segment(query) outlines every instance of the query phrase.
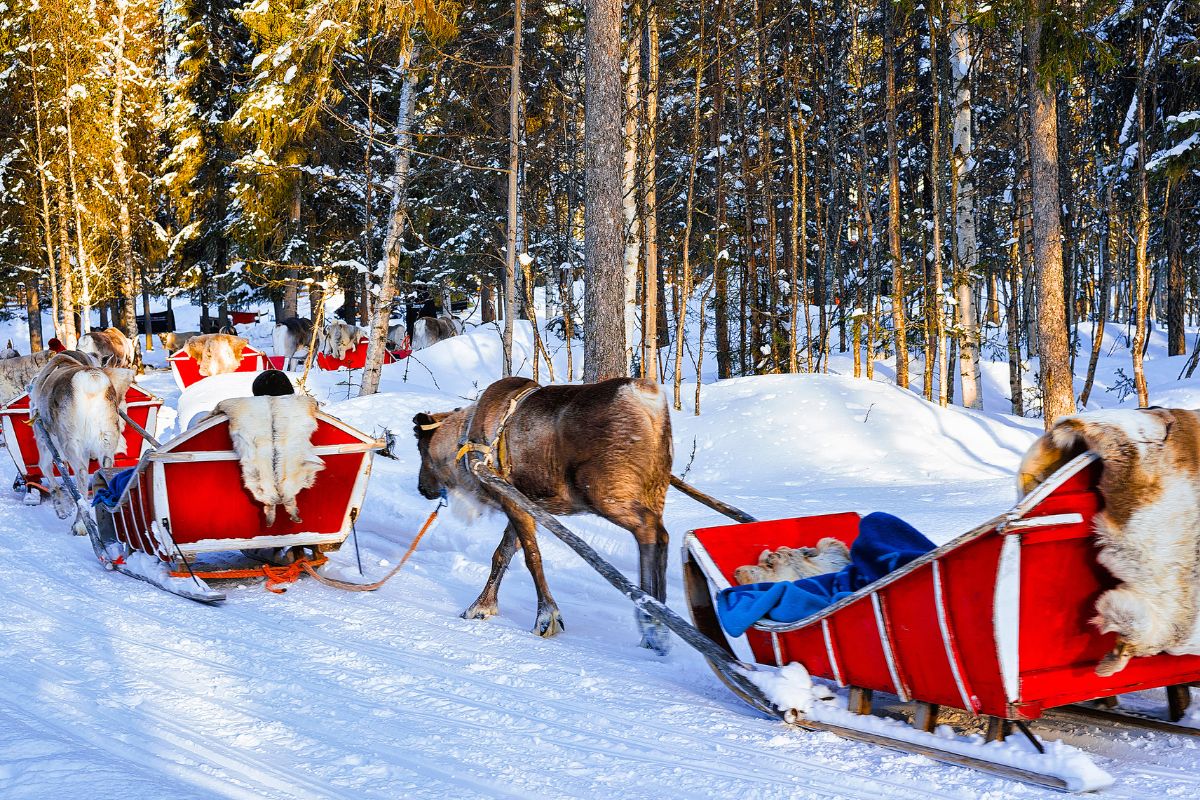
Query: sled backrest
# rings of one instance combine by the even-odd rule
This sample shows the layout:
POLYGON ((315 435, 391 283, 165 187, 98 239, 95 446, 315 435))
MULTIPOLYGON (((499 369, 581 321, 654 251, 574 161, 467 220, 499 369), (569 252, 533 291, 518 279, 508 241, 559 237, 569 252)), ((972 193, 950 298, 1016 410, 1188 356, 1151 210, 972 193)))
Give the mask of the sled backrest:
POLYGON ((149 455, 156 520, 166 520, 170 538, 184 553, 291 545, 340 543, 349 533, 365 493, 372 452, 383 444, 328 415, 318 413, 318 426, 312 438, 315 451, 325 464, 312 487, 301 491, 296 500, 301 522, 293 522, 281 507, 272 526, 266 525, 263 509, 244 487, 238 458, 232 447, 227 418, 222 414, 210 417, 149 455))

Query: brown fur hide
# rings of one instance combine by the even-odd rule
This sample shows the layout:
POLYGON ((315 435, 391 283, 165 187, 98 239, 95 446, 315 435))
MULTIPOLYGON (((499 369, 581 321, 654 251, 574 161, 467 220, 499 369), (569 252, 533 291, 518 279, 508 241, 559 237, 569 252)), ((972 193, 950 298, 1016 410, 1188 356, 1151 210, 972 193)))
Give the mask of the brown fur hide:
POLYGON ((136 346, 122 331, 114 327, 110 327, 103 330, 89 332, 80 338, 76 349, 92 356, 103 366, 127 368, 134 366, 136 357, 136 346))
POLYGON ((311 438, 317 427, 317 405, 314 399, 305 395, 287 395, 227 399, 217 404, 213 413, 227 415, 233 447, 238 456, 244 485, 257 502, 263 504, 267 526, 274 524, 277 505, 283 505, 293 522, 300 522, 296 500, 297 495, 314 484, 318 472, 324 468, 324 462, 314 453, 311 438))
POLYGON ((1100 412, 1062 419, 1029 450, 1021 464, 1018 490, 1024 496, 1069 460, 1089 450, 1103 461, 1099 490, 1105 504, 1095 518, 1099 562, 1121 583, 1098 598, 1094 623, 1102 632, 1118 634, 1117 647, 1097 665, 1097 675, 1111 675, 1123 669, 1132 657, 1161 653, 1200 654, 1200 413, 1176 409, 1143 409, 1100 412))
POLYGON ((240 364, 243 352, 248 343, 246 339, 228 334, 207 334, 194 337, 187 341, 185 348, 188 355, 199 364, 199 374, 206 377, 235 372, 240 364))

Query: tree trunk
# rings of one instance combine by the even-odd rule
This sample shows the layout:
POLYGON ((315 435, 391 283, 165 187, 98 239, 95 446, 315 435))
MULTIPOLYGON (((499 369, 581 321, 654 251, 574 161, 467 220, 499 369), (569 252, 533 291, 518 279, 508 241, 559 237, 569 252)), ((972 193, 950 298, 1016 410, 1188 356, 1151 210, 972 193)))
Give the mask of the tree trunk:
MULTIPOLYGON (((64 104, 67 138, 68 169, 71 192, 71 204, 75 226, 77 259, 77 264, 80 274, 80 298, 79 307, 80 317, 78 335, 90 332, 91 284, 88 272, 83 236, 81 211, 82 205, 77 180, 74 156, 74 136, 70 101, 64 104)), ((70 74, 68 70, 67 75, 68 86, 70 84, 70 74)))
POLYGON ((931 96, 930 171, 930 197, 931 201, 933 269, 930 282, 933 291, 927 299, 927 313, 932 313, 933 329, 936 336, 936 350, 939 405, 945 407, 948 403, 948 353, 946 340, 942 240, 942 211, 940 195, 941 175, 940 83, 939 78, 938 43, 939 34, 932 6, 930 6, 929 17, 931 96))
POLYGON ((79 333, 76 326, 74 296, 74 284, 70 260, 70 251, 68 230, 70 210, 65 184, 61 179, 57 184, 57 192, 59 247, 59 286, 61 294, 59 304, 62 331, 61 342, 69 349, 74 349, 77 344, 79 333))
POLYGON ((1145 128, 1145 113, 1147 77, 1143 55, 1144 39, 1144 25, 1139 24, 1137 28, 1138 59, 1137 92, 1137 132, 1138 148, 1136 174, 1137 198, 1135 232, 1135 260, 1134 283, 1135 320, 1132 347, 1132 364, 1134 381, 1140 407, 1149 406, 1148 389, 1144 368, 1144 356, 1147 337, 1147 308, 1150 299, 1149 282, 1148 245, 1150 225, 1145 150, 1146 145, 1145 128))
MULTIPOLYGON (((683 236, 678 301, 676 306, 675 359, 673 390, 673 405, 676 410, 682 410, 681 391, 683 360, 683 349, 686 337, 686 320, 688 304, 692 290, 691 249, 691 240, 694 222, 695 192, 696 174, 699 160, 700 134, 704 40, 704 14, 699 17, 699 33, 697 39, 699 54, 695 63, 690 155, 685 210, 685 227, 683 236)), ((705 315, 705 309, 701 307, 701 316, 705 315)), ((703 351, 703 339, 699 349, 703 351)))
MULTIPOLYGON (((641 69, 641 39, 637 32, 631 31, 626 46, 624 96, 624 155, 622 177, 622 205, 625 229, 624 266, 624 324, 627 371, 632 363, 637 340, 638 292, 639 267, 641 255, 641 233, 638 223, 639 190, 640 178, 639 160, 641 69)), ((641 3, 635 0, 630 7, 634 23, 641 18, 641 3)))
POLYGON ((959 371, 962 388, 962 406, 982 410, 981 373, 979 359, 979 335, 973 289, 978 263, 976 236, 974 168, 971 128, 972 118, 970 79, 973 59, 968 23, 962 15, 960 6, 952 3, 950 21, 950 61, 954 95, 953 158, 957 181, 957 190, 955 198, 956 266, 954 273, 957 319, 960 332, 959 371))
POLYGON ((419 47, 415 46, 399 67, 405 75, 401 93, 395 133, 396 153, 389 224, 384 243, 379 296, 374 307, 366 362, 363 371, 360 396, 377 392, 381 376, 392 304, 395 295, 399 271, 402 239, 408 220, 408 179, 411 160, 412 134, 412 117, 415 104, 416 75, 413 65, 419 55, 419 47))
MULTIPOLYGON (((54 251, 53 235, 48 186, 46 175, 47 168, 42 131, 42 109, 37 65, 32 59, 36 50, 31 48, 31 63, 30 77, 33 91, 36 147, 38 163, 38 175, 41 205, 41 219, 43 231, 43 242, 46 259, 51 301, 52 324, 54 335, 62 341, 65 335, 60 314, 60 290, 54 251)), ((41 327, 39 318, 38 331, 38 349, 41 349, 41 327)), ((34 291, 36 292, 37 281, 34 281, 34 291)))
POLYGON ((1074 413, 1075 409, 1065 317, 1057 141, 1056 97, 1052 82, 1049 86, 1040 76, 1041 20, 1045 0, 1037 0, 1033 17, 1028 24, 1029 126, 1034 270, 1038 277, 1037 298, 1038 307, 1037 326, 1044 423, 1047 431, 1059 417, 1074 413))
POLYGON ((626 346, 622 312, 624 296, 622 258, 624 231, 622 221, 622 160, 620 44, 621 38, 621 5, 619 0, 585 0, 586 34, 585 121, 585 298, 584 381, 595 381, 626 375, 626 346))
MULTIPOLYGON (((523 34, 523 0, 515 0, 514 15, 513 49, 510 76, 509 109, 509 163, 507 189, 507 214, 505 280, 505 308, 502 341, 503 358, 502 373, 505 377, 513 375, 513 331, 515 312, 518 210, 518 190, 520 147, 520 84, 521 50, 523 34)), ((536 369, 537 352, 532 356, 536 369)))
MULTIPOLYGON (((289 240, 285 246, 285 260, 292 262, 296 257, 296 246, 300 238, 300 232, 302 189, 300 174, 296 174, 289 210, 289 225, 288 230, 289 240)), ((299 316, 299 270, 294 266, 289 266, 284 273, 283 311, 286 319, 299 316)))
POLYGON ((656 170, 657 148, 659 56, 659 40, 656 3, 651 2, 646 6, 642 46, 642 74, 644 78, 643 126, 642 137, 643 190, 641 208, 645 248, 642 327, 642 377, 647 380, 658 381, 659 268, 658 251, 656 170))
POLYGON ((886 102, 886 123, 889 181, 889 209, 887 230, 892 271, 891 303, 895 352, 895 371, 897 386, 908 389, 909 381, 905 301, 906 292, 902 250, 900 236, 900 196, 899 163, 897 148, 897 95, 895 81, 895 45, 894 40, 895 20, 895 6, 892 0, 883 0, 885 22, 884 26, 883 51, 885 64, 886 102))
POLYGON ((1185 324, 1187 285, 1187 275, 1184 263, 1184 251, 1181 214, 1181 202, 1182 182, 1176 182, 1167 188, 1168 206, 1166 217, 1166 226, 1168 305, 1167 319, 1168 335, 1168 356, 1182 355, 1186 353, 1185 324))
POLYGON ((120 327, 132 342, 137 340, 136 308, 136 288, 134 274, 131 214, 130 209, 130 184, 125 156, 124 119, 124 102, 126 19, 127 3, 120 1, 117 5, 116 36, 113 47, 113 88, 111 114, 111 137, 113 145, 113 170, 117 188, 118 224, 118 266, 117 295, 120 311, 120 327))

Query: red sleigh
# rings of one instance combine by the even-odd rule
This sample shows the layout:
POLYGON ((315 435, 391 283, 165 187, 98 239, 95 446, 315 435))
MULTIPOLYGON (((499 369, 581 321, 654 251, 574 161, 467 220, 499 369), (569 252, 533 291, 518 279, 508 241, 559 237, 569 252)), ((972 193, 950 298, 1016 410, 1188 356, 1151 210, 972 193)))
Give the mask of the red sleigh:
MULTIPOLYGON (((183 348, 170 355, 167 360, 173 374, 177 386, 182 390, 204 379, 200 372, 200 365, 188 354, 187 349, 183 348)), ((251 346, 247 345, 243 348, 241 360, 235 372, 259 372, 268 368, 268 361, 266 355, 251 346)))
MULTIPOLYGON (((318 352, 316 357, 318 368, 327 371, 335 371, 342 368, 349 369, 363 369, 366 363, 369 340, 365 337, 360 337, 354 348, 346 352, 342 359, 338 359, 326 353, 318 352)), ((388 364, 407 357, 412 353, 410 349, 401 349, 394 351, 384 351, 384 363, 388 364)))
MULTIPOLYGON (((1095 666, 1114 646, 1115 634, 1102 635, 1091 623, 1098 596, 1116 582, 1097 561, 1092 521, 1102 502, 1096 488, 1101 464, 1090 452, 1074 459, 1009 511, 942 546, 808 618, 788 624, 762 619, 742 637, 729 637, 719 625, 714 602, 716 592, 731 585, 735 568, 756 562, 764 548, 814 546, 821 537, 834 536, 849 544, 857 536, 859 515, 847 513, 698 529, 688 534, 684 547, 684 575, 691 612, 698 628, 743 661, 780 666, 799 661, 810 674, 849 688, 848 717, 870 712, 872 691, 915 702, 915 726, 932 731, 940 707, 957 708, 989 720, 988 739, 1002 739, 1010 725, 1038 719, 1045 711, 1070 705, 1069 712, 1111 716, 1192 733, 1196 731, 1171 724, 1181 717, 1190 699, 1188 684, 1200 680, 1200 656, 1160 655, 1133 659, 1125 669, 1109 677, 1096 676, 1095 666), (1162 687, 1167 687, 1169 719, 1123 714, 1116 707, 1116 695, 1162 687), (1074 705, 1101 699, 1101 705, 1074 705)), ((1060 788, 1075 788, 1063 781, 1021 770, 990 769, 995 772, 1060 788)), ((848 735, 986 769, 979 764, 852 732, 848 735)), ((798 718, 801 727, 824 728, 847 736, 846 728, 798 718)), ((753 705, 757 702, 726 680, 727 685, 753 705)))
MULTIPOLYGON (((44 482, 45 477, 38 466, 40 454, 30 421, 30 397, 24 392, 0 408, 5 445, 18 471, 18 475, 13 484, 15 491, 27 491, 26 501, 35 505, 48 489, 44 482)), ((156 429, 158 409, 164 404, 161 399, 133 384, 126 392, 125 400, 129 417, 144 429, 152 432, 156 429)), ((133 426, 126 424, 123 432, 124 444, 114 460, 114 468, 122 468, 135 465, 148 444, 133 426)), ((93 460, 89 466, 89 473, 95 472, 100 466, 93 460)))
MULTIPOLYGON (((242 569, 201 567, 196 557, 219 552, 263 548, 309 548, 314 560, 306 562, 314 566, 323 561, 320 553, 338 549, 352 530, 365 494, 374 451, 383 445, 330 415, 317 413, 318 426, 310 441, 324 464, 313 486, 300 492, 296 499, 300 521, 295 523, 281 507, 272 525, 267 525, 262 507, 243 486, 238 458, 233 449, 227 417, 220 413, 143 455, 135 473, 121 491, 114 508, 96 506, 96 519, 106 562, 127 573, 187 597, 208 602, 224 599, 224 595, 209 588, 202 577, 243 577, 242 569)), ((110 470, 95 479, 102 487, 115 476, 110 470)), ((277 577, 266 571, 269 582, 294 579, 277 577)))

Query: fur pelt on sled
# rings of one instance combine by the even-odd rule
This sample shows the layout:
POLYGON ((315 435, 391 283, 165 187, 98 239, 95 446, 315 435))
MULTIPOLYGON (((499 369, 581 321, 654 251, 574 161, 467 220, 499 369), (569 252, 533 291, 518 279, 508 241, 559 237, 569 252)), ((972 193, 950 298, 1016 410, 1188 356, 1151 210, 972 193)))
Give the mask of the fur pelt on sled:
POLYGON ((218 333, 196 336, 188 340, 185 345, 186 353, 199 364, 199 374, 204 377, 235 372, 240 364, 244 348, 248 345, 247 339, 236 336, 218 333))
POLYGON ((295 498, 301 491, 311 487, 324 464, 315 452, 311 438, 317 427, 317 405, 314 399, 305 395, 239 397, 217 403, 213 413, 224 413, 228 416, 233 447, 238 456, 243 483, 254 499, 263 505, 267 525, 274 525, 277 505, 282 505, 293 522, 301 522, 295 498))
POLYGON ((1093 622, 1102 632, 1118 634, 1116 647, 1096 666, 1097 675, 1106 676, 1121 671, 1132 657, 1158 654, 1200 654, 1200 414, 1185 409, 1152 409, 1103 411, 1062 419, 1030 449, 1022 461, 1019 477, 1020 494, 1025 495, 1066 462, 1090 449, 1104 462, 1098 488, 1104 500, 1103 510, 1095 516, 1096 536, 1101 548, 1096 558, 1120 583, 1099 597, 1093 622))

